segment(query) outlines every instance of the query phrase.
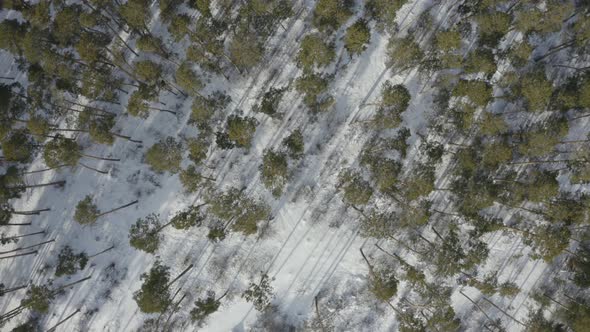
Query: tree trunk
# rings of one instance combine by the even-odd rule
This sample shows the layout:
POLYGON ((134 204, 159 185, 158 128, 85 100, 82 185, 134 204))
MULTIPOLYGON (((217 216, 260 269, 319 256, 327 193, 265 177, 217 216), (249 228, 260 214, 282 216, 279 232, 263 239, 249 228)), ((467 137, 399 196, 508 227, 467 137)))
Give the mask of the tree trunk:
POLYGON ((43 172, 47 171, 64 167, 69 166, 67 165, 60 165, 58 166, 49 168, 33 171, 31 171, 19 173, 20 175, 31 174, 43 172))
POLYGON ((27 285, 23 285, 21 286, 10 288, 8 288, 0 292, 0 296, 3 296, 5 294, 19 290, 27 287, 27 285))
POLYGON ((527 325, 517 319, 513 316, 509 314, 491 301, 489 300, 484 296, 482 296, 482 299, 489 303, 493 306, 499 310, 507 316, 519 324, 525 327, 527 327, 527 325))
POLYGON ((169 110, 165 109, 155 108, 157 107, 151 107, 151 106, 147 108, 159 111, 164 112, 165 112, 176 115, 177 113, 174 111, 169 110))
POLYGON ((29 211, 12 211, 11 214, 22 215, 39 215, 41 211, 42 212, 49 211, 52 209, 48 208, 44 208, 46 209, 33 210, 29 211))
POLYGON ((107 158, 90 155, 84 154, 85 153, 80 153, 81 156, 98 160, 110 161, 114 161, 116 162, 120 161, 120 159, 112 158, 107 158))
POLYGON ((37 254, 39 252, 37 251, 33 251, 31 252, 25 253, 13 255, 12 256, 8 256, 0 257, 0 260, 5 259, 17 257, 21 256, 25 256, 33 254, 37 254))
POLYGON ((64 319, 60 321, 55 325, 49 329, 48 328, 47 332, 51 332, 56 331, 57 327, 65 322, 71 318, 75 315, 80 312, 80 309, 78 309, 64 319))
POLYGON ((115 247, 113 244, 112 246, 97 253, 92 255, 88 256, 89 259, 95 257, 99 255, 107 252, 115 248, 115 247))
POLYGON ((89 166, 79 162, 78 164, 83 167, 97 172, 103 174, 108 174, 108 171, 103 171, 89 166))
POLYGON ((568 307, 560 302, 547 295, 546 293, 542 292, 541 294, 545 297, 552 301, 561 306, 566 310, 569 311, 568 307))
POLYGON ((138 200, 136 200, 132 202, 116 208, 99 214, 97 217, 100 217, 105 215, 122 209, 133 205, 138 203, 138 200))
POLYGON ((174 283, 185 274, 195 266, 192 264, 191 264, 182 272, 174 279, 166 285, 166 288, 170 287, 173 283, 174 283))
POLYGON ((3 240, 15 239, 25 237, 41 234, 45 234, 45 231, 39 231, 41 232, 36 232, 27 234, 3 238, 3 240))
POLYGON ((225 291, 220 297, 216 299, 216 301, 220 301, 229 293, 229 289, 225 291))
POLYGON ((36 247, 41 246, 45 244, 50 243, 55 241, 55 239, 50 240, 46 241, 40 243, 24 247, 18 248, 12 250, 1 252, 0 253, 1 254, 6 254, 10 253, 24 250, 36 247))
POLYGON ((32 223, 28 222, 30 223, 12 223, 0 224, 0 226, 28 226, 32 224, 32 223))
POLYGON ((318 305, 318 303, 317 294, 314 298, 315 308, 316 314, 318 318, 318 320, 320 324, 320 328, 322 332, 327 332, 327 330, 324 325, 323 322, 322 317, 321 317, 318 305))
POLYGON ((68 287, 70 287, 79 283, 81 283, 91 278, 91 276, 87 276, 89 277, 86 277, 77 281, 64 285, 56 289, 51 293, 56 294, 62 290, 68 287))
POLYGON ((116 137, 128 140, 128 141, 140 144, 142 144, 142 141, 137 140, 133 140, 130 136, 127 136, 111 132, 112 135, 116 137))
POLYGON ((368 266, 370 274, 374 277, 375 275, 373 267, 370 262, 369 262, 362 249, 363 248, 359 248, 361 254, 363 258, 368 266))
POLYGON ((50 131, 54 131, 71 132, 82 132, 86 133, 89 131, 87 130, 77 129, 59 128, 50 128, 50 131))
POLYGON ((23 189, 32 188, 42 187, 54 185, 60 186, 62 186, 67 182, 64 180, 60 180, 62 181, 57 181, 48 183, 31 185, 18 186, 9 188, 10 189, 25 188, 23 189))
POLYGON ((475 301, 470 298, 460 290, 459 289, 459 293, 469 300, 477 309, 483 313, 487 320, 491 322, 494 326, 498 326, 496 324, 487 314, 475 301))
POLYGON ((567 48, 575 44, 576 40, 572 40, 563 43, 559 45, 553 47, 549 49, 547 53, 534 59, 535 62, 538 62, 551 55, 565 48, 567 48))

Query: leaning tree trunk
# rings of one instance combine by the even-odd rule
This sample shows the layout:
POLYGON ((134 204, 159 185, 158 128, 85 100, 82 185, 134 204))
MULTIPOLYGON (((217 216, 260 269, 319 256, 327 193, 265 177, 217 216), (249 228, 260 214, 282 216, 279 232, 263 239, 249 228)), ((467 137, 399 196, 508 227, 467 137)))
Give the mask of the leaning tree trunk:
POLYGON ((62 181, 56 181, 47 183, 31 185, 18 186, 9 188, 10 189, 24 189, 42 187, 55 185, 58 186, 62 186, 67 182, 64 180, 60 180, 62 181))
POLYGON ((39 251, 33 251, 31 252, 19 254, 8 256, 0 257, 0 260, 5 259, 13 258, 17 257, 30 255, 39 253, 37 252, 39 251))
POLYGON ((115 247, 113 244, 112 246, 97 253, 92 255, 88 256, 88 259, 93 258, 99 255, 107 252, 115 248, 115 247))
POLYGON ((79 154, 84 157, 100 160, 111 161, 116 161, 116 162, 120 161, 120 159, 114 158, 107 158, 95 156, 82 153, 79 154))
POLYGON ((1 252, 0 253, 1 254, 5 254, 20 251, 36 247, 41 246, 45 244, 51 243, 55 241, 55 239, 53 239, 51 240, 45 241, 40 243, 24 247, 18 248, 12 250, 1 252))
POLYGON ((92 170, 101 174, 108 174, 108 171, 105 171, 97 169, 87 165, 80 162, 78 164, 83 167, 88 169, 92 170))
POLYGON ((122 209, 133 205, 138 203, 138 200, 136 200, 132 202, 116 208, 99 214, 98 213, 97 218, 101 217, 105 215, 122 209))
POLYGON ((81 283, 91 278, 91 276, 87 276, 89 277, 86 277, 77 281, 64 285, 56 289, 52 292, 52 294, 56 294, 60 292, 60 291, 64 289, 75 285, 79 283, 81 283))
POLYGON ((9 288, 0 292, 0 296, 2 296, 8 293, 10 293, 27 287, 27 285, 22 285, 17 287, 9 288))
POLYGON ((170 287, 173 283, 174 283, 180 278, 194 267, 194 264, 191 264, 182 272, 174 279, 166 285, 166 288, 170 287))
POLYGON ((48 328, 47 332, 51 332, 56 331, 57 327, 65 322, 71 318, 75 315, 80 312, 80 309, 77 309, 76 311, 69 315, 64 319, 60 321, 55 325, 49 329, 48 328))
POLYGON ((34 210, 26 211, 13 211, 9 212, 12 214, 21 215, 38 215, 42 212, 50 211, 52 209, 48 208, 43 209, 34 210))
POLYGON ((2 240, 6 240, 17 239, 19 238, 31 236, 41 234, 45 234, 45 231, 38 231, 40 232, 36 232, 22 235, 8 237, 2 238, 2 240))
POLYGON ((56 169, 68 166, 68 165, 63 164, 65 165, 61 165, 49 168, 39 170, 31 171, 30 171, 19 173, 21 175, 30 174, 39 173, 56 169))

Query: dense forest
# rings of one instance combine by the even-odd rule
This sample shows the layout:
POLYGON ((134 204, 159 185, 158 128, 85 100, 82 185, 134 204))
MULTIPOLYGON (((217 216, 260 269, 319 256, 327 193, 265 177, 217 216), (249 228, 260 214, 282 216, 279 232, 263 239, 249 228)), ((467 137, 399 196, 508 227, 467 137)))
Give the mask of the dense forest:
POLYGON ((578 0, 4 0, 0 2, 0 329, 8 331, 439 331, 590 331, 590 0, 578 0))

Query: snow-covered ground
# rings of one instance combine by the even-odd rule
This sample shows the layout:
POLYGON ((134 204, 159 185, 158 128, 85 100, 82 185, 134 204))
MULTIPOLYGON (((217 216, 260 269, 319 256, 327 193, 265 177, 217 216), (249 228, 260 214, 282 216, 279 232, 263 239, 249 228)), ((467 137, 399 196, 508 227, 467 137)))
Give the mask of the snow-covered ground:
MULTIPOLYGON (((141 286, 140 276, 158 259, 171 268, 173 277, 193 263, 194 267, 173 286, 172 293, 178 292, 176 300, 187 294, 176 313, 167 318, 173 331, 192 331, 197 329, 188 316, 193 302, 211 289, 219 295, 230 289, 220 309, 209 317, 203 331, 243 331, 252 329, 259 313, 240 296, 251 280, 257 280, 263 271, 274 277, 274 319, 298 327, 315 315, 314 298, 331 302, 335 309, 327 313, 337 331, 393 331, 397 326, 395 314, 387 306, 372 299, 366 285, 368 270, 359 252, 361 246, 370 257, 379 256, 374 240, 359 237, 359 212, 344 205, 335 188, 339 170, 354 164, 369 135, 366 129, 354 121, 370 117, 371 107, 359 107, 377 98, 383 82, 404 83, 412 93, 411 107, 403 115, 403 125, 412 129, 410 153, 417 149, 419 131, 425 134, 426 118, 431 109, 433 81, 417 75, 415 71, 395 73, 385 65, 388 36, 373 30, 370 46, 359 58, 340 54, 339 69, 329 91, 337 100, 334 110, 312 119, 294 89, 289 90, 281 102, 282 119, 274 119, 250 110, 269 87, 288 86, 301 72, 294 63, 299 38, 308 31, 313 4, 310 0, 295 4, 296 15, 267 44, 266 60, 249 74, 229 81, 214 77, 206 90, 223 89, 233 98, 227 113, 241 111, 260 120, 253 146, 249 151, 216 149, 209 154, 206 164, 214 167, 205 175, 215 177, 217 188, 245 187, 248 194, 265 199, 272 207, 273 218, 260 236, 245 237, 235 232, 219 243, 210 243, 205 227, 184 231, 168 228, 163 231, 164 240, 155 256, 135 250, 128 243, 128 229, 139 218, 157 212, 166 222, 179 210, 202 201, 201 193, 185 195, 177 175, 153 173, 141 160, 148 146, 167 136, 194 136, 197 130, 187 125, 191 103, 163 93, 160 100, 181 113, 177 116, 163 112, 153 112, 147 120, 119 115, 116 130, 143 142, 143 146, 120 139, 110 146, 92 144, 83 134, 78 137, 88 154, 120 158, 121 162, 89 162, 95 168, 110 170, 106 176, 81 168, 27 175, 26 180, 32 184, 67 179, 66 187, 29 190, 14 205, 16 211, 50 207, 51 211, 40 215, 14 217, 13 222, 31 221, 34 225, 24 230, 13 227, 14 234, 46 230, 45 240, 55 239, 54 243, 40 247, 37 255, 0 261, 0 280, 7 285, 44 284, 53 277, 53 266, 62 247, 69 244, 75 251, 83 250, 90 255, 114 245, 115 249, 91 259, 88 268, 73 276, 53 280, 56 286, 88 276, 90 280, 68 289, 56 299, 49 314, 42 317, 42 325, 49 328, 79 308, 82 312, 61 326, 62 331, 137 331, 146 319, 159 317, 141 314, 132 295, 141 286), (283 196, 277 200, 261 185, 258 168, 264 148, 279 147, 283 138, 299 127, 303 131, 306 147, 306 155, 296 166, 283 196), (139 204, 102 217, 94 226, 81 226, 72 219, 77 202, 90 193, 102 211, 139 199, 139 204)), ((497 271, 500 282, 513 281, 521 288, 520 294, 510 300, 491 297, 495 304, 522 322, 528 316, 528 294, 559 271, 559 263, 552 267, 528 257, 529 248, 516 237, 491 232, 486 239, 491 253, 483 271, 497 271)), ((481 294, 475 289, 454 284, 453 307, 469 331, 481 331, 486 319, 459 291, 477 300, 481 294)), ((406 4, 398 15, 401 34, 414 23, 419 14, 434 3, 415 0, 406 4)), ((493 318, 500 318, 508 331, 520 331, 522 326, 485 301, 478 304, 493 318)), ((0 312, 5 312, 19 305, 23 290, 0 297, 0 312)), ((452 15, 454 0, 438 3, 441 24, 452 15)), ((11 58, 3 53, 0 71, 5 76, 13 75, 11 58)), ((46 168, 39 155, 30 167, 30 171, 46 168)), ((39 238, 24 238, 15 247, 40 243, 39 238)), ((7 324, 5 329, 25 320, 25 313, 7 324)), ((396 249, 396 242, 379 241, 384 248, 396 249)))

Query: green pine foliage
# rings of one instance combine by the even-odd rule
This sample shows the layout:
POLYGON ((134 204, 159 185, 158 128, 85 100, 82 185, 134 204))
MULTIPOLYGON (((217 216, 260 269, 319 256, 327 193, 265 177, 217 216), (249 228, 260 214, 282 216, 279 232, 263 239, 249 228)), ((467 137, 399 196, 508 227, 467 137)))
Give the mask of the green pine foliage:
POLYGON ((155 253, 159 246, 161 239, 159 232, 162 226, 158 214, 150 214, 145 217, 137 219, 136 223, 131 226, 128 237, 131 246, 137 249, 151 254, 155 253))
POLYGON ((180 170, 180 164, 182 160, 182 143, 177 141, 172 137, 168 137, 161 140, 148 149, 145 155, 145 161, 155 172, 163 172, 167 171, 171 173, 178 173, 180 170))
POLYGON ((262 274, 259 283, 250 282, 248 289, 243 292, 242 296, 247 302, 251 302, 257 311, 262 312, 270 305, 273 295, 273 288, 271 283, 275 278, 271 278, 266 274, 262 274))
POLYGON ((39 285, 41 286, 32 285, 27 291, 25 297, 21 302, 21 305, 24 307, 39 313, 48 313, 51 302, 55 299, 55 293, 46 285, 39 285))
POLYGON ((81 252, 76 254, 69 246, 65 246, 60 252, 58 256, 58 262, 56 267, 55 276, 58 277, 66 275, 70 275, 75 274, 79 270, 84 269, 88 261, 88 256, 83 252, 81 252))
POLYGON ((200 322, 206 319, 208 316, 217 311, 220 305, 220 301, 215 298, 213 292, 205 298, 200 298, 196 300, 194 304, 195 306, 190 312, 190 316, 192 321, 196 321, 200 322))
POLYGON ((75 221, 82 225, 91 225, 95 223, 99 216, 100 212, 97 206, 93 202, 93 198, 91 195, 87 195, 84 199, 80 200, 76 206, 74 217, 75 221))
POLYGON ((369 182, 365 181, 358 172, 350 170, 345 170, 339 174, 338 188, 343 192, 343 199, 345 203, 355 206, 362 206, 367 204, 373 195, 373 190, 369 182))
POLYGON ((278 197, 281 195, 288 180, 289 175, 288 170, 288 162, 286 153, 273 151, 274 150, 266 150, 263 155, 263 161, 260 167, 261 179, 266 188, 272 192, 273 196, 278 197))
POLYGON ((336 30, 352 16, 352 8, 354 4, 353 1, 347 0, 318 0, 314 9, 313 22, 314 26, 315 26, 322 31, 327 31, 336 30))
POLYGON ((371 33, 366 21, 361 19, 356 22, 347 29, 344 39, 344 44, 347 51, 352 55, 358 55, 362 53, 367 47, 370 41, 371 33))
POLYGON ((195 226, 198 227, 200 226, 205 217, 201 212, 199 206, 191 206, 186 209, 178 212, 174 216, 171 220, 171 224, 175 229, 185 230, 195 226))
POLYGON ((299 159, 303 156, 305 147, 303 135, 300 129, 296 129, 288 136, 282 141, 282 144, 287 150, 289 157, 293 159, 299 159))
POLYGON ((297 56, 297 62, 304 70, 310 71, 316 67, 324 67, 330 64, 334 60, 336 55, 333 44, 326 43, 319 34, 311 34, 304 37, 301 42, 299 52, 297 56))
POLYGON ((140 289, 134 293, 133 297, 142 313, 161 313, 165 311, 171 303, 172 301, 168 285, 170 276, 169 269, 168 267, 163 265, 158 261, 156 261, 148 273, 144 273, 140 276, 143 283, 140 289))

